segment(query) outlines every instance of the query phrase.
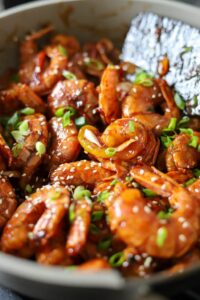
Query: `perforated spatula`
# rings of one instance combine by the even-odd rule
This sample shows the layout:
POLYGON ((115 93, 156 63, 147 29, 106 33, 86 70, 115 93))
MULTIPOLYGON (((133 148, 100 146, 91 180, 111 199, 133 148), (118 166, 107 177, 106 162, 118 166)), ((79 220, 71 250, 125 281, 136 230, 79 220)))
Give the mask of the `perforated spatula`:
POLYGON ((156 75, 158 74, 158 68, 160 60, 164 57, 167 57, 169 61, 169 70, 164 77, 170 86, 174 86, 175 90, 185 103, 185 109, 188 115, 200 115, 200 30, 176 20, 165 17, 161 17, 152 13, 142 13, 133 19, 124 43, 122 53, 122 60, 131 62, 143 69, 156 75))

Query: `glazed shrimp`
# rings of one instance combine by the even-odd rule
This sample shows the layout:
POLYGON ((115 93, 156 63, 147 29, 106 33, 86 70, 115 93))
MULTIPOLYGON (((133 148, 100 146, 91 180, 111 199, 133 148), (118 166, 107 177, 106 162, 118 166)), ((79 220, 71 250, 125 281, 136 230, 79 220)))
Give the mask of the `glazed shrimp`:
MULTIPOLYGON (((67 54, 62 51, 59 46, 51 45, 42 50, 43 51, 38 52, 38 48, 34 41, 40 38, 44 33, 42 34, 34 34, 29 36, 22 44, 20 54, 21 52, 21 61, 19 73, 20 77, 20 82, 25 83, 30 86, 32 90, 41 95, 49 93, 49 92, 53 87, 62 77, 62 73, 66 68, 68 59, 67 54), (50 61, 48 64, 48 59, 50 61)), ((49 32, 48 29, 45 34, 49 32)))
POLYGON ((105 130, 102 134, 94 127, 87 125, 81 128, 79 132, 78 138, 80 143, 84 150, 99 160, 106 159, 118 160, 122 161, 141 162, 154 163, 157 156, 158 151, 159 147, 159 143, 157 139, 152 132, 146 129, 141 123, 133 121, 133 119, 129 118, 125 118, 123 119, 119 119, 110 124, 105 130), (111 156, 109 150, 109 149, 113 150, 111 156))
POLYGON ((112 66, 108 66, 103 73, 100 84, 99 89, 99 108, 102 119, 106 124, 109 124, 114 121, 118 118, 120 117, 121 110, 120 109, 120 104, 118 100, 118 96, 117 87, 120 81, 120 69, 112 66))
POLYGON ((48 139, 48 128, 46 119, 43 115, 39 114, 35 114, 28 116, 24 117, 22 122, 26 127, 22 135, 20 135, 19 139, 17 138, 12 150, 15 154, 15 159, 14 159, 11 167, 15 170, 19 170, 22 172, 22 176, 20 180, 20 185, 23 189, 29 183, 33 175, 36 171, 39 166, 42 162, 46 151, 48 139), (42 148, 42 152, 40 154, 37 149, 37 148, 38 142, 42 148))
POLYGON ((91 272, 109 269, 111 268, 107 261, 105 259, 101 258, 95 258, 97 259, 93 259, 84 263, 78 267, 79 272, 80 271, 85 271, 86 273, 86 271, 90 272, 93 271, 91 272))
POLYGON ((7 144, 6 143, 2 135, 0 133, 0 155, 2 155, 2 164, 4 161, 5 160, 7 164, 8 165, 10 166, 11 165, 13 160, 13 156, 11 151, 7 144))
MULTIPOLYGON (((141 122, 143 124, 148 128, 154 130, 154 132, 158 135, 160 135, 163 129, 168 126, 170 119, 174 117, 175 118, 179 119, 180 117, 180 112, 175 103, 174 98, 173 92, 167 84, 165 80, 161 79, 157 79, 157 82, 160 89, 163 97, 166 103, 166 107, 164 107, 164 115, 161 115, 157 113, 144 112, 139 112, 133 113, 130 109, 130 107, 128 111, 127 106, 125 106, 126 108, 125 112, 123 111, 122 115, 127 117, 131 117, 137 121, 141 122), (129 113, 130 110, 130 115, 129 113)), ((150 104, 146 105, 148 111, 148 105, 149 105, 150 104)), ((130 106, 131 108, 131 103, 130 106)))
POLYGON ((0 175, 0 227, 1 229, 12 216, 16 208, 17 204, 16 196, 14 190, 6 177, 0 175))
MULTIPOLYGON (((200 154, 197 149, 191 146, 190 147, 191 136, 187 134, 182 133, 177 136, 172 143, 167 149, 166 154, 166 162, 167 170, 170 171, 174 171, 182 169, 191 169, 197 166, 200 161, 200 154)), ((194 132, 194 136, 198 138, 198 144, 200 141, 200 135, 198 132, 194 132)))
POLYGON ((65 188, 59 187, 45 186, 32 195, 19 206, 12 217, 7 223, 3 231, 1 242, 2 249, 4 252, 11 253, 24 257, 30 257, 34 252, 36 245, 45 245, 49 239, 53 237, 59 226, 64 216, 68 209, 70 199, 69 196, 69 192, 65 188))
POLYGON ((92 161, 83 160, 78 162, 66 163, 61 165, 54 171, 50 174, 50 177, 52 184, 57 184, 65 186, 68 185, 72 185, 77 186, 82 185, 93 186, 98 182, 100 182, 105 178, 112 176, 115 173, 111 171, 104 168, 103 167, 101 163, 94 162, 92 161))
POLYGON ((66 244, 66 249, 67 253, 71 256, 74 256, 78 254, 86 243, 87 237, 89 231, 89 227, 91 218, 91 203, 89 199, 84 198, 76 202, 75 213, 75 218, 71 226, 68 236, 66 244))
POLYGON ((54 45, 60 45, 64 47, 66 49, 67 53, 69 56, 70 57, 74 55, 81 50, 79 41, 73 36, 70 36, 62 34, 56 34, 51 40, 51 44, 54 45))
POLYGON ((72 120, 69 125, 65 127, 63 127, 62 120, 61 118, 52 118, 49 123, 49 130, 51 137, 51 145, 48 153, 50 157, 51 158, 47 161, 50 163, 51 169, 53 169, 64 163, 74 161, 77 157, 79 155, 80 149, 80 145, 78 141, 78 130, 72 120))
POLYGON ((33 92, 31 88, 24 84, 13 84, 9 89, 1 91, 0 94, 0 100, 1 110, 0 115, 8 115, 12 114, 17 110, 18 110, 23 107, 29 107, 34 108, 36 112, 43 113, 45 112, 45 104, 42 99, 33 92))
POLYGON ((170 204, 175 210, 170 218, 164 221, 159 219, 156 214, 149 209, 146 205, 146 201, 139 190, 135 189, 124 189, 120 195, 118 194, 109 205, 109 216, 111 227, 128 246, 135 247, 140 251, 156 257, 166 258, 179 257, 184 254, 197 242, 199 235, 199 209, 197 199, 190 194, 187 190, 178 184, 166 175, 153 168, 145 166, 136 166, 131 169, 131 175, 135 181, 163 197, 168 197, 170 204), (133 215, 135 217, 126 217, 133 215))
POLYGON ((98 117, 97 110, 98 102, 97 93, 94 84, 85 80, 64 80, 66 81, 61 81, 57 84, 48 98, 48 103, 50 114, 54 115, 57 109, 60 108, 70 106, 74 108, 79 115, 83 115, 86 119, 89 124, 93 124, 98 121, 98 117))

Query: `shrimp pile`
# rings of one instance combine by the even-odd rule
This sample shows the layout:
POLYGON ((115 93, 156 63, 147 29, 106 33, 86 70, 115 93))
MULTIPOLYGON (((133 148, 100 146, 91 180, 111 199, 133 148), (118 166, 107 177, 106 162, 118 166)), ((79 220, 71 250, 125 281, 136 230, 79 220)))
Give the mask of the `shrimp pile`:
POLYGON ((170 274, 180 272, 200 260, 200 119, 184 115, 185 102, 163 79, 162 74, 157 78, 134 65, 119 60, 119 53, 110 40, 105 39, 80 45, 76 37, 63 34, 55 34, 53 28, 49 26, 25 37, 20 46, 18 70, 10 72, 9 78, 0 91, 0 222, 1 234, 0 243, 1 251, 46 265, 53 265, 85 271, 96 271, 115 268, 124 276, 146 277, 158 272, 170 274))

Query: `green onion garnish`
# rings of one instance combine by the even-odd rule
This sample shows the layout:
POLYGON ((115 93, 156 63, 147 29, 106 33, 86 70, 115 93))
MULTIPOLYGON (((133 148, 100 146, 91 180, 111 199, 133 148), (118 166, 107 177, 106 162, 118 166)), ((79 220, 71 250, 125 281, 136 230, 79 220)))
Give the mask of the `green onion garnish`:
POLYGON ((100 193, 97 199, 98 202, 104 202, 110 195, 111 194, 107 191, 104 191, 100 193))
POLYGON ((22 144, 18 144, 14 145, 14 147, 12 149, 12 151, 14 158, 17 158, 19 154, 22 149, 23 145, 22 147, 22 144))
POLYGON ((84 116, 81 116, 75 119, 75 123, 78 128, 82 128, 81 127, 87 124, 86 120, 84 116))
POLYGON ((125 258, 125 257, 123 252, 119 252, 113 255, 109 258, 109 264, 113 267, 118 267, 122 266, 123 262, 124 264, 125 258))
POLYGON ((162 136, 160 137, 162 145, 166 148, 168 148, 172 143, 172 139, 168 136, 162 136))
POLYGON ((69 125, 71 120, 70 117, 71 115, 69 111, 68 111, 63 115, 62 119, 62 123, 64 128, 68 126, 69 125))
POLYGON ((28 107, 27 107, 21 110, 21 112, 22 114, 27 115, 31 115, 35 113, 35 109, 28 107))
POLYGON ((193 169, 192 171, 195 177, 198 178, 200 177, 200 169, 193 169))
POLYGON ((97 246, 98 250, 104 251, 110 248, 110 247, 112 243, 112 239, 110 237, 109 239, 103 240, 97 244, 99 245, 97 246))
POLYGON ((36 142, 35 148, 37 152, 36 151, 36 155, 41 156, 45 154, 46 152, 46 147, 42 142, 38 141, 39 142, 36 142))
POLYGON ((66 108, 64 107, 60 108, 58 108, 55 113, 55 116, 58 117, 62 117, 64 114, 66 108))
POLYGON ((109 149, 108 147, 105 151, 105 154, 109 157, 111 157, 115 155, 116 153, 116 149, 111 147, 109 149))
POLYGON ((192 129, 190 128, 180 128, 180 132, 183 133, 187 134, 192 136, 194 133, 192 129))
POLYGON ((146 197, 153 197, 158 195, 149 189, 145 188, 143 188, 142 191, 146 197))
POLYGON ((191 138, 190 143, 189 141, 188 145, 194 148, 197 148, 199 139, 198 138, 197 136, 193 135, 191 138))
POLYGON ((140 84, 146 87, 150 87, 153 86, 153 75, 149 74, 144 71, 140 71, 142 72, 138 72, 136 75, 134 82, 136 84, 140 84))
POLYGON ((134 179, 130 176, 126 176, 125 179, 127 182, 131 183, 133 180, 134 179))
POLYGON ((177 93, 176 93, 174 97, 175 102, 177 106, 180 110, 184 110, 185 108, 185 103, 183 98, 177 93))
POLYGON ((65 69, 62 73, 63 76, 68 80, 76 80, 77 79, 76 75, 71 72, 70 72, 66 70, 65 69))
POLYGON ((111 186, 115 186, 119 181, 120 180, 116 178, 116 179, 113 180, 110 184, 111 186))
POLYGON ((163 247, 168 234, 167 228, 163 227, 160 227, 157 232, 156 243, 158 247, 163 247))
POLYGON ((66 48, 61 45, 58 45, 58 49, 61 55, 68 57, 66 56, 68 56, 68 52, 67 52, 66 48))
POLYGON ((25 135, 26 135, 29 129, 29 125, 27 120, 24 120, 24 121, 20 123, 19 127, 19 131, 25 135))
POLYGON ((69 219, 70 223, 74 223, 73 222, 75 218, 75 205, 76 204, 72 203, 69 208, 69 219))
POLYGON ((190 179, 183 184, 184 187, 187 187, 194 183, 197 179, 196 178, 192 178, 190 179))
POLYGON ((27 184, 25 188, 25 191, 30 194, 31 194, 33 190, 30 184, 27 184))
POLYGON ((129 123, 129 130, 130 132, 134 132, 135 128, 135 122, 132 120, 130 120, 129 123))
POLYGON ((87 57, 84 59, 84 62, 85 66, 96 69, 96 70, 101 71, 103 70, 105 66, 104 65, 102 62, 96 59, 87 57))
POLYGON ((93 222, 98 221, 99 221, 103 218, 104 212, 102 211, 94 211, 92 214, 92 220, 93 222))
POLYGON ((195 108, 198 104, 198 96, 196 94, 193 99, 193 105, 195 108))
POLYGON ((16 129, 18 123, 20 119, 19 113, 17 112, 15 112, 10 118, 7 123, 7 126, 10 126, 14 129, 16 129))
POLYGON ((176 129, 177 122, 177 118, 171 118, 169 123, 168 127, 163 129, 164 132, 173 131, 176 129))
POLYGON ((172 211, 173 213, 172 209, 169 209, 167 212, 163 211, 158 212, 157 217, 160 219, 169 219, 172 215, 172 211))
POLYGON ((187 116, 184 116, 178 123, 178 128, 179 128, 186 125, 190 120, 191 119, 187 116))
POLYGON ((80 186, 76 187, 74 191, 73 198, 76 200, 80 200, 84 198, 90 198, 91 196, 91 192, 88 190, 83 186, 80 186))

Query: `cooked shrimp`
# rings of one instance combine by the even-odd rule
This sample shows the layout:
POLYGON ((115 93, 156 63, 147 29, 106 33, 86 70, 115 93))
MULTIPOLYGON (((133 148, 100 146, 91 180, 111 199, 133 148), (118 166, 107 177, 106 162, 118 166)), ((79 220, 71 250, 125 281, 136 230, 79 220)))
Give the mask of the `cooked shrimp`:
POLYGON ((143 125, 138 122, 133 121, 133 119, 129 118, 125 118, 123 119, 119 119, 109 125, 102 134, 94 127, 87 125, 81 128, 79 132, 78 138, 81 145, 85 151, 93 156, 98 159, 108 159, 124 161, 137 162, 145 162, 150 164, 155 162, 157 155, 159 147, 159 142, 151 131, 147 130, 143 125), (110 155, 110 151, 112 152, 110 155))
POLYGON ((77 162, 67 163, 60 165, 56 170, 51 173, 50 177, 52 184, 57 184, 65 186, 68 185, 73 185, 77 186, 82 185, 94 186, 97 182, 100 182, 105 178, 109 177, 113 175, 113 172, 104 168, 103 167, 101 163, 99 163, 92 161, 83 160, 77 162))
POLYGON ((6 143, 2 135, 0 133, 0 155, 2 155, 2 164, 4 160, 6 161, 7 165, 11 166, 9 165, 11 165, 13 160, 13 156, 11 151, 7 144, 6 143))
POLYGON ((76 202, 75 213, 75 218, 71 226, 68 236, 66 246, 67 253, 71 256, 74 256, 78 254, 86 243, 90 223, 91 215, 91 204, 89 200, 89 199, 84 198, 76 202))
POLYGON ((68 126, 64 127, 62 123, 62 119, 60 118, 52 118, 49 123, 49 130, 51 137, 51 145, 48 154, 50 155, 50 159, 47 161, 50 163, 51 169, 57 167, 61 164, 68 162, 74 161, 77 157, 79 155, 80 149, 80 145, 78 141, 78 131, 73 121, 70 121, 70 123, 68 126))
POLYGON ((169 197, 169 201, 171 205, 175 210, 170 218, 166 220, 160 220, 154 212, 146 206, 146 201, 139 190, 135 189, 126 189, 116 196, 109 205, 109 216, 111 229, 116 232, 123 241, 129 246, 135 247, 141 251, 153 256, 165 258, 178 257, 186 253, 195 243, 198 239, 199 235, 199 209, 197 199, 190 194, 187 190, 178 184, 166 175, 153 168, 145 166, 136 166, 131 169, 131 174, 134 179, 143 186, 164 197, 169 197), (134 217, 130 217, 133 213, 134 217))
POLYGON ((193 178, 193 174, 192 171, 186 169, 182 169, 184 170, 174 171, 167 172, 167 175, 174 180, 179 183, 182 184, 189 180, 189 179, 193 178))
MULTIPOLYGON (((182 169, 191 169, 197 166, 200 161, 200 154, 197 149, 191 146, 190 147, 191 136, 183 133, 184 134, 179 134, 168 148, 166 152, 166 162, 167 170, 170 171, 174 171, 182 169)), ((194 132, 194 136, 196 136, 198 140, 198 144, 200 141, 200 135, 198 132, 194 132)))
POLYGON ((12 216, 16 208, 17 204, 16 196, 14 190, 6 177, 0 175, 0 227, 1 229, 12 216))
MULTIPOLYGON (((125 111, 125 116, 127 117, 131 117, 145 125, 147 128, 152 129, 154 130, 156 134, 160 135, 163 129, 168 126, 169 122, 172 117, 179 119, 180 117, 180 112, 176 105, 174 100, 174 96, 171 89, 170 89, 165 80, 161 79, 157 79, 157 82, 162 94, 162 96, 166 102, 166 106, 164 109, 164 115, 158 114, 159 113, 143 112, 144 111, 132 113, 131 109, 131 101, 130 103, 130 107, 128 111, 128 105, 125 106, 126 110, 125 111), (130 110, 130 115, 129 113, 130 110)), ((149 107, 149 101, 146 101, 146 110, 148 110, 151 105, 149 107)), ((138 99, 138 103, 139 101, 141 99, 138 99)), ((121 115, 124 115, 124 111, 123 114, 121 115)))
POLYGON ((33 90, 31 88, 24 84, 13 84, 9 89, 1 91, 0 94, 0 104, 1 108, 0 115, 8 115, 12 114, 17 110, 18 110, 23 107, 29 107, 34 108, 36 112, 43 113, 45 112, 45 104, 41 98, 35 94, 33 90))
POLYGON ((48 98, 48 103, 49 109, 52 115, 54 115, 57 109, 60 108, 70 106, 74 108, 79 115, 84 115, 88 123, 95 124, 98 120, 97 109, 98 103, 97 92, 96 92, 94 84, 85 80, 64 80, 66 81, 61 81, 56 85, 51 94, 48 98))
POLYGON ((62 77, 62 72, 66 69, 68 60, 67 53, 61 50, 59 46, 50 45, 43 50, 38 52, 37 46, 34 41, 42 36, 40 34, 27 37, 25 41, 22 43, 21 50, 21 63, 19 73, 21 82, 26 84, 30 86, 32 90, 41 95, 49 93, 49 92, 53 87, 62 77), (48 59, 50 61, 48 64, 48 59))
POLYGON ((13 148, 13 152, 15 152, 15 159, 13 160, 12 169, 16 169, 21 171, 22 175, 20 181, 20 185, 23 189, 29 183, 33 175, 37 170, 43 159, 46 151, 48 139, 48 133, 47 122, 45 116, 38 114, 27 116, 22 119, 23 123, 26 127, 23 132, 15 132, 20 134, 20 136, 16 138, 16 143, 13 148), (37 144, 42 148, 41 154, 37 148, 37 144))
POLYGON ((105 259, 101 258, 96 258, 98 259, 93 259, 84 263, 78 267, 78 270, 91 272, 98 271, 106 269, 110 269, 111 268, 107 261, 105 259))
POLYGON ((1 242, 2 249, 4 252, 11 253, 24 257, 30 257, 34 253, 35 245, 45 245, 49 239, 53 237, 59 226, 64 216, 68 209, 70 199, 69 198, 69 192, 65 188, 59 187, 45 186, 32 195, 19 206, 12 217, 7 223, 3 231, 1 242))
POLYGON ((64 47, 66 49, 67 53, 70 57, 74 55, 75 54, 80 51, 80 44, 78 40, 73 36, 70 36, 62 34, 56 34, 51 40, 51 44, 54 45, 60 45, 64 47))
POLYGON ((119 118, 121 113, 120 108, 120 104, 118 98, 118 96, 117 87, 120 81, 120 69, 112 66, 108 66, 103 73, 99 89, 99 108, 102 119, 106 124, 109 124, 119 118))

